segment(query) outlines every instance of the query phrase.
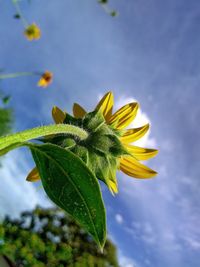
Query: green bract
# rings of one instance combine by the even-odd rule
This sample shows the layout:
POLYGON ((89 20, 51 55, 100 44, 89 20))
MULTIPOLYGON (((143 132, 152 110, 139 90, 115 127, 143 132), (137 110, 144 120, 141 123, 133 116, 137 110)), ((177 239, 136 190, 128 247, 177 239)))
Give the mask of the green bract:
POLYGON ((55 144, 60 146, 69 150, 79 157, 86 165, 95 175, 99 179, 105 182, 111 190, 110 185, 110 180, 116 183, 116 172, 119 166, 119 160, 120 156, 124 155, 129 154, 125 148, 121 143, 119 139, 121 132, 116 130, 106 123, 104 118, 101 112, 97 111, 92 112, 88 113, 81 119, 72 117, 68 113, 65 118, 64 123, 76 126, 82 128, 88 135, 88 137, 82 140, 77 136, 69 134, 56 135, 52 137, 43 139, 41 141, 55 144))

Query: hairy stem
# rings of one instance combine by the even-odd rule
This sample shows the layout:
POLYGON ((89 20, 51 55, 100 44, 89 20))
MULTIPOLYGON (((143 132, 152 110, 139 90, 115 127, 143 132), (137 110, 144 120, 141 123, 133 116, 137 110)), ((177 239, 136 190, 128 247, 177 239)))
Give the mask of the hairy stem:
POLYGON ((0 138, 0 155, 4 154, 10 150, 20 146, 27 141, 41 137, 42 137, 55 134, 69 134, 74 135, 78 137, 82 140, 86 139, 88 137, 88 133, 84 130, 78 127, 72 125, 64 124, 55 124, 57 125, 53 125, 43 126, 27 130, 13 134, 1 137, 0 138))

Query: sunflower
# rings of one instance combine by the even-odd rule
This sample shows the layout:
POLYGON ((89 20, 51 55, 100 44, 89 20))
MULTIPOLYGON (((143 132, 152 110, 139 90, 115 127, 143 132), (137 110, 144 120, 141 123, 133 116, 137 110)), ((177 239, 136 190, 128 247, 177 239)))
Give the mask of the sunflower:
POLYGON ((46 87, 52 82, 53 76, 52 72, 48 71, 47 71, 45 72, 41 75, 40 81, 39 79, 38 84, 38 86, 46 88, 44 87, 46 87))
MULTIPOLYGON (((67 148, 80 157, 93 172, 97 178, 105 182, 112 193, 117 193, 118 189, 116 175, 116 170, 120 170, 129 176, 137 178, 151 178, 157 174, 155 171, 144 165, 139 161, 147 160, 155 156, 159 152, 155 149, 143 148, 131 144, 145 135, 149 129, 149 124, 136 128, 127 129, 128 125, 133 121, 136 116, 139 107, 138 103, 130 103, 122 107, 117 111, 113 113, 114 98, 112 92, 108 92, 100 101, 93 112, 87 113, 85 109, 75 102, 73 108, 73 117, 57 107, 53 107, 52 114, 54 120, 56 124, 65 123, 73 124, 80 127, 83 127, 89 134, 88 140, 81 141, 71 136, 52 136, 44 142, 51 142, 67 148)), ((27 177, 27 181, 36 181, 40 179, 39 175, 36 168, 34 168, 27 177)))
POLYGON ((41 32, 39 27, 34 23, 29 25, 28 25, 25 30, 24 33, 24 34, 29 41, 36 40, 40 39, 41 35, 41 32))

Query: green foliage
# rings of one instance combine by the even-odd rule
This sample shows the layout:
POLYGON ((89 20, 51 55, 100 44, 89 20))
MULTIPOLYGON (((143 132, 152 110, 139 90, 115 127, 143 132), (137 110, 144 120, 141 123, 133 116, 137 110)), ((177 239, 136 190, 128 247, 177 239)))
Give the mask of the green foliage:
POLYGON ((6 96, 0 91, 1 106, 0 107, 0 136, 8 134, 11 130, 12 125, 13 121, 13 116, 12 111, 11 109, 6 107, 10 100, 10 96, 6 95, 6 96))
POLYGON ((1 108, 0 106, 0 136, 8 134, 11 130, 12 122, 13 122, 12 117, 12 110, 8 108, 1 108))
POLYGON ((8 104, 11 98, 9 95, 5 95, 7 96, 3 96, 2 99, 3 104, 8 104))
POLYGON ((13 220, 8 217, 4 219, 4 220, 0 226, 0 253, 6 255, 13 260, 17 267, 44 267, 46 266, 53 267, 119 267, 116 255, 116 249, 112 242, 108 240, 106 241, 103 254, 99 251, 97 246, 87 233, 70 217, 58 209, 45 209, 37 208, 32 212, 26 212, 22 213, 21 218, 17 220, 13 220))
MULTIPOLYGON (((10 96, 6 95, 6 97, 0 90, 0 97, 2 104, 1 102, 2 107, 0 107, 0 136, 6 135, 10 133, 12 128, 13 120, 13 113, 12 109, 6 107, 10 100, 10 96)), ((1 161, 0 163, 0 168, 1 166, 1 161)))
POLYGON ((52 201, 65 210, 84 226, 87 231, 92 235, 100 247, 104 247, 106 232, 106 225, 105 210, 98 182, 95 176, 86 166, 81 159, 68 150, 52 144, 46 144, 42 145, 31 145, 30 148, 42 181, 43 186, 47 194, 52 201))

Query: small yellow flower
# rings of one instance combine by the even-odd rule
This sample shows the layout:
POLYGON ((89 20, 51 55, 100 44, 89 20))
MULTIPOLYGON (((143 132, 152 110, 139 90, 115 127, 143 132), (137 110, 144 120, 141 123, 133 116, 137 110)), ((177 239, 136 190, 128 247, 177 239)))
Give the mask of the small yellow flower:
POLYGON ((53 78, 53 74, 51 72, 47 71, 43 73, 39 81, 38 82, 38 86, 46 88, 44 87, 46 87, 51 83, 53 78))
POLYGON ((24 33, 24 34, 29 41, 36 40, 38 40, 41 36, 41 32, 39 27, 34 23, 29 25, 28 25, 25 30, 24 33))
MULTIPOLYGON (((103 114, 104 120, 109 129, 117 133, 122 147, 128 152, 115 157, 117 157, 116 162, 119 169, 127 175, 132 177, 145 179, 146 178, 151 178, 157 174, 155 171, 139 162, 142 161, 147 160, 155 156, 159 152, 155 149, 143 148, 133 145, 133 141, 134 142, 142 137, 146 134, 149 129, 149 123, 141 127, 137 128, 126 129, 129 124, 133 121, 136 116, 139 107, 138 103, 130 103, 122 107, 117 111, 113 114, 112 110, 114 103, 114 98, 112 92, 108 92, 100 101, 94 110, 101 112, 103 114)), ((105 181, 112 193, 118 193, 117 180, 114 173, 112 173, 112 167, 108 173, 109 177, 105 181)), ((57 107, 52 108, 52 115, 55 123, 63 123, 66 119, 67 113, 64 112, 57 107)), ((73 107, 73 114, 75 119, 84 119, 88 113, 79 104, 75 103, 73 107)), ((33 169, 29 174, 27 178, 28 181, 35 181, 40 179, 36 169, 33 169)), ((95 131, 93 134, 95 135, 95 131)))

